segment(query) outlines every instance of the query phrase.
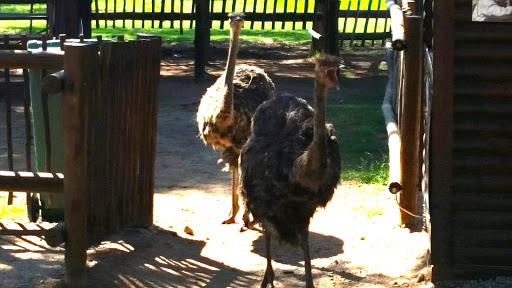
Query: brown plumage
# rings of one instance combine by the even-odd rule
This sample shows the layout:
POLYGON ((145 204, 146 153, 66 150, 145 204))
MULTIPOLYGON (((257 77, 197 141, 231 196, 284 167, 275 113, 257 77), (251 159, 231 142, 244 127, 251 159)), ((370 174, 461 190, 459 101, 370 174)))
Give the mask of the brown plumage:
POLYGON ((304 252, 306 275, 306 287, 310 288, 314 287, 312 279, 308 239, 308 233, 310 220, 317 208, 326 206, 331 199, 340 179, 341 165, 338 143, 332 125, 325 122, 325 106, 327 90, 338 85, 336 73, 339 63, 337 58, 330 56, 324 56, 317 59, 315 82, 315 110, 311 108, 305 100, 291 96, 276 97, 260 105, 253 117, 252 135, 244 146, 240 155, 241 191, 247 207, 254 217, 255 221, 261 223, 266 240, 267 267, 261 287, 273 286, 274 275, 271 264, 270 247, 271 236, 293 245, 300 245, 304 252))
POLYGON ((259 105, 270 98, 274 97, 275 87, 272 81, 262 69, 253 66, 245 65, 236 66, 236 61, 239 43, 239 36, 243 23, 243 14, 230 13, 231 36, 228 59, 225 71, 202 97, 197 114, 197 120, 200 138, 207 144, 211 145, 214 149, 219 151, 222 161, 226 163, 226 169, 232 172, 232 208, 230 217, 223 223, 233 223, 239 209, 238 200, 238 160, 241 148, 247 140, 251 133, 252 116, 259 105))

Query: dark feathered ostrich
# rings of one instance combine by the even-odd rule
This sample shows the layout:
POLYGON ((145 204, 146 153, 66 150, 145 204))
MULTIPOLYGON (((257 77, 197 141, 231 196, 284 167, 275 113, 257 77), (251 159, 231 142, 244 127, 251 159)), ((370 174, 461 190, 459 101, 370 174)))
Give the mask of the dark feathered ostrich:
POLYGON ((270 244, 271 235, 293 245, 300 245, 304 253, 305 263, 306 287, 314 287, 312 280, 308 238, 309 221, 318 207, 325 207, 332 197, 340 178, 341 167, 339 149, 332 125, 325 123, 325 103, 328 89, 338 85, 337 70, 339 63, 338 58, 331 56, 318 57, 315 72, 315 111, 304 100, 294 97, 277 97, 262 104, 255 113, 253 120, 253 132, 241 153, 240 162, 242 195, 248 209, 253 215, 255 221, 262 224, 266 246, 267 266, 261 287, 273 286, 274 275, 271 264, 270 244))
POLYGON ((232 172, 232 210, 229 218, 222 223, 226 224, 233 223, 239 210, 238 197, 238 160, 241 149, 250 135, 251 131, 252 116, 259 105, 274 96, 275 87, 272 81, 262 69, 256 67, 245 65, 236 66, 237 55, 239 46, 239 36, 244 22, 242 13, 230 13, 231 36, 227 64, 224 72, 202 97, 197 114, 197 120, 200 138, 207 144, 212 145, 214 149, 220 150, 221 158, 226 164, 226 169, 232 172))

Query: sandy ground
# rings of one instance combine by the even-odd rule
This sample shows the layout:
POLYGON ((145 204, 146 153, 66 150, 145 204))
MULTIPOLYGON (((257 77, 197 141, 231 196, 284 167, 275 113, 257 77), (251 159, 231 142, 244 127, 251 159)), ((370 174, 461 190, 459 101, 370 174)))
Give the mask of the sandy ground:
MULTIPOLYGON (((239 232, 240 224, 220 225, 228 214, 230 206, 230 174, 221 171, 217 155, 197 138, 195 114, 201 95, 223 69, 223 61, 215 60, 208 66, 209 78, 195 83, 191 77, 193 66, 186 53, 171 47, 162 65, 161 98, 159 115, 156 171, 155 226, 151 229, 128 229, 88 251, 88 282, 91 287, 259 287, 265 266, 263 239, 258 231, 239 232)), ((342 183, 328 207, 317 212, 312 220, 310 242, 315 287, 430 287, 430 273, 427 265, 429 236, 421 230, 414 232, 398 227, 398 211, 394 197, 382 186, 342 183), (418 282, 422 274, 426 280, 418 282)), ((13 237, 1 236, 0 241, 0 287, 60 287, 63 273, 64 248, 49 248, 40 237, 13 237)), ((261 66, 271 75, 280 93, 293 93, 301 97, 312 98, 311 64, 304 60, 305 48, 284 47, 270 59, 240 61, 261 66)), ((304 271, 301 250, 273 241, 273 265, 276 273, 275 287, 304 287, 304 271)), ((351 58, 352 78, 345 81, 361 81, 361 85, 351 86, 332 93, 330 97, 339 97, 361 93, 372 85, 384 92, 383 75, 372 64, 383 58, 378 56, 370 59, 351 58)), ((18 142, 17 165, 22 168, 23 131, 20 124, 15 135, 18 142)), ((37 227, 24 221, 17 223, 2 220, 4 225, 21 229, 20 223, 29 229, 37 227)), ((19 100, 14 109, 14 119, 22 119, 19 100)), ((0 162, 5 163, 5 145, 0 141, 0 162)), ((258 49, 261 54, 269 54, 268 50, 258 49)), ((249 53, 242 48, 241 57, 249 53)), ((0 117, 5 118, 2 105, 0 117)), ((50 223, 39 223, 45 228, 50 223)))

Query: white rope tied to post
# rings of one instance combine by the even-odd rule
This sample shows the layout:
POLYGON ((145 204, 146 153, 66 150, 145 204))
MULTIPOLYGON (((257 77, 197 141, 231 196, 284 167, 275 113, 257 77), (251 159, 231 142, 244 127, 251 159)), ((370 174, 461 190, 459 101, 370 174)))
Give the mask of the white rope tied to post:
POLYGON ((408 214, 414 217, 423 219, 423 216, 421 216, 414 214, 411 212, 400 206, 399 202, 397 198, 397 194, 395 194, 395 199, 399 208, 399 209, 408 214))

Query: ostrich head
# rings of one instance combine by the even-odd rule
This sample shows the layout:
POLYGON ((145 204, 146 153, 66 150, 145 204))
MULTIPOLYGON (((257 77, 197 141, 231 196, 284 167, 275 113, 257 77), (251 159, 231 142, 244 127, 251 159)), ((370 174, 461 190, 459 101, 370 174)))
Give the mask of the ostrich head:
POLYGON ((315 78, 318 84, 322 85, 326 88, 331 88, 335 87, 339 89, 339 86, 337 74, 340 65, 340 60, 338 57, 330 55, 321 55, 315 59, 316 61, 315 74, 315 78))
POLYGON ((244 16, 246 16, 242 13, 231 13, 228 15, 229 21, 230 19, 230 24, 232 28, 238 31, 240 31, 243 25, 244 21, 244 16))

